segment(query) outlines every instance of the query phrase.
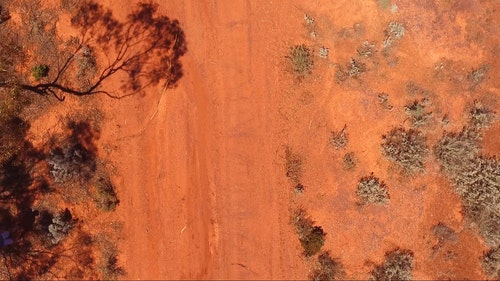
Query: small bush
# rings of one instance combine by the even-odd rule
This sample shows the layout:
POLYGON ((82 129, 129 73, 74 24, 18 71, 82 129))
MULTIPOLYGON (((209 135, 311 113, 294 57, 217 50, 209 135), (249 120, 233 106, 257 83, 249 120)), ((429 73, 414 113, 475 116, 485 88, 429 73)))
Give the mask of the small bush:
POLYGON ((32 75, 34 78, 37 81, 48 76, 49 68, 49 66, 44 64, 40 64, 42 65, 37 65, 32 68, 32 75))
POLYGON ((292 65, 293 71, 297 78, 303 78, 308 75, 312 72, 313 64, 313 58, 311 49, 302 43, 301 45, 296 45, 290 48, 289 54, 287 57, 290 61, 292 65))
POLYGON ((468 74, 468 78, 471 83, 470 91, 471 90, 475 90, 478 86, 486 77, 487 72, 488 72, 490 67, 485 64, 480 66, 476 69, 474 69, 468 74))
POLYGON ((57 244, 69 234, 69 232, 73 229, 75 222, 70 211, 66 208, 65 210, 60 213, 56 214, 52 219, 52 223, 48 225, 48 231, 51 236, 51 240, 54 245, 57 244))
POLYGON ((69 181, 87 181, 92 178, 96 169, 96 158, 94 154, 86 149, 83 145, 77 143, 65 146, 64 148, 57 147, 50 152, 47 161, 50 167, 50 172, 56 182, 61 183, 69 181))
POLYGON ((310 279, 314 281, 327 280, 343 280, 345 274, 341 263, 331 258, 329 252, 322 252, 318 257, 317 262, 315 268, 310 275, 310 279))
POLYGON ((500 247, 490 249, 487 253, 486 252, 482 259, 482 266, 485 272, 488 277, 494 280, 498 280, 500 277, 500 247))
POLYGON ((289 146, 285 150, 285 162, 286 176, 291 180, 293 184, 297 185, 300 184, 302 175, 302 167, 303 161, 301 156, 295 153, 294 154, 289 146))
POLYGON ((389 196, 386 184, 378 178, 371 173, 371 175, 361 178, 358 184, 356 194, 361 201, 360 203, 363 204, 373 203, 374 204, 381 205, 385 204, 389 202, 389 196))
POLYGON ((95 182, 96 194, 94 200, 97 206, 101 209, 105 211, 111 211, 115 210, 119 202, 115 189, 115 187, 111 181, 111 179, 106 175, 97 177, 95 182))
POLYGON ((413 252, 409 250, 395 249, 385 254, 385 260, 383 264, 375 267, 371 274, 372 275, 371 280, 382 280, 386 281, 397 280, 411 280, 412 276, 414 257, 413 252))
POLYGON ((369 57, 373 56, 376 51, 375 46, 374 44, 369 42, 370 41, 365 41, 357 50, 358 55, 362 57, 369 57))
POLYGON ((314 221, 307 215, 306 211, 302 209, 299 209, 294 212, 292 219, 297 233, 302 246, 304 250, 303 254, 307 257, 312 256, 319 252, 324 244, 325 241, 324 238, 326 234, 320 226, 314 226, 314 221))
POLYGON ((432 112, 427 112, 426 109, 426 104, 429 102, 425 98, 420 101, 416 100, 412 103, 408 105, 405 106, 405 111, 408 116, 412 122, 412 125, 416 127, 420 126, 425 125, 428 120, 432 117, 432 112))
POLYGON ((348 143, 348 139, 346 131, 346 126, 344 126, 342 130, 338 131, 332 131, 331 134, 329 141, 329 144, 338 150, 346 147, 348 143))
POLYGON ((357 160, 355 156, 354 152, 349 152, 345 154, 343 158, 343 167, 347 170, 351 170, 355 168, 357 164, 357 160))
POLYGON ((496 116, 496 113, 481 103, 477 101, 475 101, 469 112, 469 124, 474 127, 477 128, 485 128, 490 126, 493 122, 496 116))
POLYGON ((406 130, 403 128, 393 128, 388 134, 383 136, 382 144, 381 146, 383 155, 390 160, 401 167, 406 173, 411 174, 418 172, 424 172, 424 163, 428 155, 429 149, 426 143, 426 137, 422 135, 419 131, 412 129, 406 130))
POLYGON ((118 265, 118 251, 115 245, 110 242, 106 240, 101 242, 105 245, 102 245, 102 253, 100 265, 99 267, 103 276, 103 280, 115 280, 119 277, 124 275, 126 273, 124 269, 118 265))
POLYGON ((480 151, 480 148, 478 142, 480 136, 478 130, 473 127, 464 127, 460 133, 446 133, 437 143, 434 147, 434 154, 439 161, 442 167, 451 177, 455 177, 459 175, 464 165, 464 161, 468 161, 477 157, 480 151))

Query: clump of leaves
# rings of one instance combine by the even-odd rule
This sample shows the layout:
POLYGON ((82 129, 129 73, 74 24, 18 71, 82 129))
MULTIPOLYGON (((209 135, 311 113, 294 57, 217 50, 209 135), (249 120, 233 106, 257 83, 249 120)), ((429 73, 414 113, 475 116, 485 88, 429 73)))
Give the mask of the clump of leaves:
POLYGON ((341 131, 332 131, 331 134, 329 141, 329 144, 338 150, 346 147, 348 143, 348 139, 346 131, 346 124, 341 131))
POLYGON ((49 70, 49 66, 44 64, 39 64, 41 65, 37 65, 32 68, 32 75, 34 79, 38 81, 39 80, 48 76, 49 70))
POLYGON ((319 252, 324 244, 326 234, 323 230, 321 226, 314 226, 315 222, 311 219, 304 209, 300 208, 293 212, 292 221, 294 226, 299 237, 299 240, 304 250, 303 254, 307 257, 312 256, 319 252))
POLYGON ((482 259, 482 266, 487 276, 493 280, 498 280, 500 277, 500 245, 499 247, 493 248, 486 252, 482 259))
POLYGON ((342 280, 345 275, 342 264, 338 261, 331 258, 330 253, 326 251, 321 253, 318 257, 314 270, 310 273, 310 279, 314 281, 327 280, 342 280))
POLYGON ((313 68, 313 57, 311 49, 304 44, 299 44, 301 45, 296 45, 290 48, 289 56, 288 54, 287 57, 290 61, 292 65, 293 71, 297 78, 303 78, 311 73, 313 68))
POLYGON ((286 175, 292 182, 294 185, 300 184, 302 175, 302 168, 303 160, 301 156, 300 155, 293 152, 290 147, 286 147, 285 152, 285 163, 286 175))
POLYGON ((429 149, 426 143, 426 137, 417 130, 412 129, 406 130, 403 128, 393 128, 387 135, 383 135, 382 145, 381 146, 383 155, 390 160, 401 167, 406 173, 411 174, 418 172, 424 172, 424 163, 428 155, 429 149))
POLYGON ((358 183, 356 194, 361 201, 360 203, 363 204, 374 203, 372 204, 382 205, 388 203, 390 198, 388 193, 386 184, 378 178, 371 173, 369 176, 362 177, 358 183))
POLYGON ((426 123, 432 116, 432 112, 427 112, 426 109, 426 105, 428 104, 428 100, 425 98, 420 101, 416 100, 412 103, 405 106, 405 111, 408 116, 412 122, 412 126, 418 127, 426 124, 426 123))
POLYGON ((413 251, 398 248, 394 250, 390 251, 385 254, 385 260, 383 264, 377 266, 372 270, 371 275, 371 280, 411 280, 412 276, 414 257, 413 251))
POLYGON ((354 152, 347 152, 343 157, 343 167, 347 170, 351 170, 355 168, 357 163, 357 160, 355 156, 354 152))

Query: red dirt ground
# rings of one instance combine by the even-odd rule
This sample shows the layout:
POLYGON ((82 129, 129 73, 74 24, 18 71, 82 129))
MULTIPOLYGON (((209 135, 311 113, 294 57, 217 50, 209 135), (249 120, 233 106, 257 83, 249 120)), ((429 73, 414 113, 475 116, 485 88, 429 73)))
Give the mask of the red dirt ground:
MULTIPOLYGON (((374 263, 380 263, 385 252, 397 246, 414 250, 416 261, 414 275, 416 279, 450 278, 454 279, 485 279, 478 261, 486 247, 474 230, 467 226, 460 212, 460 200, 440 171, 435 160, 429 160, 425 176, 409 179, 397 175, 380 153, 381 136, 395 126, 405 124, 404 105, 415 99, 404 92, 406 83, 411 80, 428 90, 436 122, 426 131, 431 145, 442 133, 441 117, 447 112, 451 123, 444 130, 457 130, 464 122, 464 106, 473 100, 488 97, 493 101, 499 96, 498 27, 498 5, 496 1, 393 1, 399 8, 395 13, 377 6, 376 1, 219 1, 178 0, 160 3, 160 11, 181 22, 187 37, 188 53, 182 59, 184 74, 177 89, 165 92, 160 88, 141 97, 132 97, 115 102, 104 98, 106 118, 100 143, 117 167, 116 181, 121 202, 117 212, 124 224, 120 258, 127 273, 124 279, 303 279, 308 277, 309 264, 302 259, 300 244, 289 221, 290 209, 303 205, 327 233, 325 248, 343 263, 348 277, 366 279, 374 263), (406 27, 405 37, 392 49, 390 59, 399 58, 395 66, 390 66, 380 52, 369 65, 369 71, 359 79, 339 84, 334 79, 335 63, 343 64, 356 55, 356 48, 367 39, 379 45, 385 39, 383 31, 391 20, 401 21, 406 27), (323 45, 331 49, 328 61, 317 58, 312 76, 298 83, 287 70, 285 57, 291 45, 305 42, 316 50, 323 45), (358 179, 372 171, 388 184, 392 202, 386 207, 356 207, 355 189, 358 179), (303 184, 307 187, 305 193, 297 197, 284 175, 282 153, 286 144, 305 157, 303 184), (353 172, 344 172, 341 161, 344 151, 336 151, 326 146, 330 130, 342 128, 347 123, 349 139, 348 151, 354 151, 360 162, 353 172), (440 221, 458 232, 457 243, 449 242, 434 254, 431 248, 437 243, 430 229, 440 221), (489 65, 489 77, 473 92, 468 90, 466 74, 486 61, 489 65), (378 92, 387 92, 394 110, 388 111, 378 103, 378 92), (443 59, 451 60, 444 68, 441 79, 434 69, 443 59), (314 27, 304 27, 304 12, 316 19, 314 27), (314 28, 317 36, 311 39, 308 28, 314 28)), ((489 132, 485 144, 488 154, 499 153, 498 142, 494 141, 500 128, 496 125, 489 132)), ((116 0, 105 0, 116 14, 124 16, 133 5, 116 0)))

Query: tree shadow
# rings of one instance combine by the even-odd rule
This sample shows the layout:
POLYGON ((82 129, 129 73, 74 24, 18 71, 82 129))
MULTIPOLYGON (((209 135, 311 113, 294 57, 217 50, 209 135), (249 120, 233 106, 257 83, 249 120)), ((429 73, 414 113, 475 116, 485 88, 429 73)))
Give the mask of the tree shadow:
POLYGON ((151 2, 138 4, 134 10, 122 21, 116 19, 111 10, 106 8, 94 1, 85 1, 75 12, 71 19, 72 26, 80 31, 80 36, 61 46, 61 54, 65 54, 62 59, 54 58, 54 65, 49 65, 55 72, 42 82, 35 84, 26 84, 20 85, 22 89, 45 95, 52 94, 60 100, 65 98, 61 95, 68 94, 82 96, 102 93, 114 98, 121 98, 142 92, 147 87, 162 84, 165 89, 171 89, 176 87, 183 75, 183 69, 180 59, 187 51, 186 38, 178 20, 172 20, 167 16, 158 14, 158 5, 151 2), (121 78, 119 90, 122 94, 118 95, 107 90, 102 85, 113 77, 121 78), (79 85, 78 80, 82 80, 82 76, 75 73, 86 75, 87 82, 85 86, 79 85), (106 63, 97 66, 97 61, 106 63))

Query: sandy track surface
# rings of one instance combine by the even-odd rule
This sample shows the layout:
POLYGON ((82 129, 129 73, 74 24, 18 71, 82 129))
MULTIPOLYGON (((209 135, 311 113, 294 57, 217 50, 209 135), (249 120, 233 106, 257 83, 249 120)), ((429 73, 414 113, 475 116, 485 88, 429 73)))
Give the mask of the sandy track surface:
POLYGON ((273 108, 278 77, 283 73, 270 52, 269 45, 278 40, 266 25, 272 14, 265 5, 254 6, 257 2, 240 0, 237 5, 232 1, 204 2, 194 1, 170 1, 159 6, 169 17, 179 19, 186 33, 188 53, 182 60, 185 73, 178 89, 163 93, 161 88, 141 98, 133 98, 110 105, 109 112, 116 124, 108 124, 115 132, 108 141, 119 147, 111 156, 117 161, 122 206, 119 211, 125 222, 123 248, 124 265, 128 272, 126 278, 138 279, 179 278, 253 278, 304 278, 306 269, 301 260, 299 245, 289 225, 288 203, 290 192, 283 186, 282 167, 277 165, 274 132, 277 125, 277 111, 273 108))

